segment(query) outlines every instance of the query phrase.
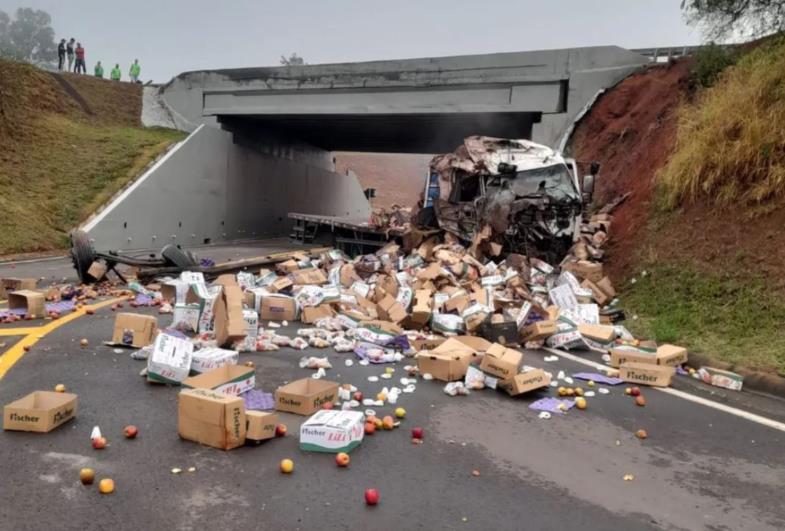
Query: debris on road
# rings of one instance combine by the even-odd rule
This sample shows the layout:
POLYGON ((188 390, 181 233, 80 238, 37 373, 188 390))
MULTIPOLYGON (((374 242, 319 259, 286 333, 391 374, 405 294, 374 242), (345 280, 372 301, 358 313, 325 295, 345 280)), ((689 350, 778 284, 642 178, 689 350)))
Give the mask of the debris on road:
POLYGON ((695 376, 706 383, 723 388, 736 391, 741 391, 744 377, 742 375, 729 371, 704 366, 699 369, 695 376))

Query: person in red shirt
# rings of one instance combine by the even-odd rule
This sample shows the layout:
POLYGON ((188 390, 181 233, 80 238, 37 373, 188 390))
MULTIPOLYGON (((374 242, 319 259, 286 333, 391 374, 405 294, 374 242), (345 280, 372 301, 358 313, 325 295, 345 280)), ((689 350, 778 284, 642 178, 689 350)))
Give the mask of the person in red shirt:
POLYGON ((81 43, 77 43, 76 54, 76 59, 74 71, 75 73, 79 74, 81 69, 81 73, 86 73, 85 54, 85 50, 82 46, 81 43))

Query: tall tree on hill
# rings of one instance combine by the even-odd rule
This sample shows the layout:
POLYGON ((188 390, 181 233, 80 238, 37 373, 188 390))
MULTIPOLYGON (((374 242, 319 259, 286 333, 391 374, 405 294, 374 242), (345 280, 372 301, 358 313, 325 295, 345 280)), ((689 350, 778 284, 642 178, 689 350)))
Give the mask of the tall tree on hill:
POLYGON ((280 64, 284 66, 296 66, 305 64, 304 59, 296 53, 292 53, 288 58, 282 55, 280 59, 280 64))
POLYGON ((36 64, 51 64, 57 59, 56 45, 54 41, 55 33, 51 26, 51 17, 47 12, 28 8, 19 8, 13 20, 4 12, 0 10, 0 57, 4 57, 19 61, 30 62, 36 64))
POLYGON ((746 38, 760 37, 785 30, 785 0, 682 0, 681 8, 689 24, 702 27, 708 40, 725 39, 733 37, 746 38))

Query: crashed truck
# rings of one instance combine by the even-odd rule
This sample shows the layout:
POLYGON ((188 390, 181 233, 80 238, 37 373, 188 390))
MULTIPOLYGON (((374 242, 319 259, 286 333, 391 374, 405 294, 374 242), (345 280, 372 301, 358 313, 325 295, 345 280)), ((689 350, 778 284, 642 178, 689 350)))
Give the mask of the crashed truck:
POLYGON ((577 161, 568 158, 546 146, 522 139, 503 139, 479 136, 465 138, 464 144, 452 153, 434 156, 430 165, 430 173, 423 196, 422 209, 416 218, 419 226, 435 226, 475 245, 488 241, 500 244, 503 251, 541 257, 550 263, 557 263, 565 256, 580 234, 581 220, 587 206, 591 204, 595 178, 599 169, 598 164, 591 164, 589 174, 580 176, 577 161))

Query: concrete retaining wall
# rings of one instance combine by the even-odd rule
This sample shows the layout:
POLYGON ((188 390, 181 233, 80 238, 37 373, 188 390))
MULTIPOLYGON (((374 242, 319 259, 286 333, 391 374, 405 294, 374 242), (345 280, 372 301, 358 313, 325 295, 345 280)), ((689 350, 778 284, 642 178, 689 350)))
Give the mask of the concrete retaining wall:
POLYGON ((131 186, 83 226, 99 249, 158 249, 167 243, 198 246, 202 243, 287 235, 292 225, 286 214, 291 211, 317 214, 349 216, 367 220, 371 208, 356 177, 343 175, 298 161, 272 156, 234 142, 232 134, 212 126, 202 125, 157 163, 131 186))

